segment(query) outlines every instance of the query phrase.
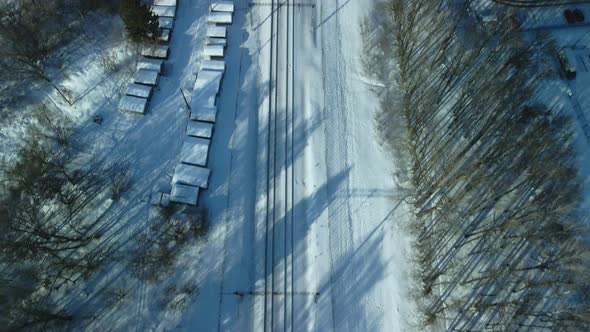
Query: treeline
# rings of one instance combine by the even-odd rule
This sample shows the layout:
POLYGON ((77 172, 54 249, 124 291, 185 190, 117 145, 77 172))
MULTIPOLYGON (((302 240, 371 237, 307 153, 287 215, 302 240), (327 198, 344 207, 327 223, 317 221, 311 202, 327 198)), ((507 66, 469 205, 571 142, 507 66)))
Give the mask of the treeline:
MULTIPOLYGON (((3 165, 0 177, 3 183, 0 193, 0 267, 2 274, 0 281, 0 324, 3 330, 60 330, 97 320, 116 308, 129 292, 129 278, 154 284, 160 283, 173 272, 182 250, 194 240, 203 237, 207 231, 206 211, 202 209, 184 209, 176 205, 154 208, 149 220, 133 220, 133 224, 141 230, 138 234, 120 234, 122 227, 114 227, 114 223, 128 224, 130 217, 119 211, 114 218, 107 213, 114 203, 125 197, 132 187, 132 167, 126 160, 111 161, 97 160, 95 155, 85 152, 85 147, 72 139, 73 123, 41 103, 35 110, 35 118, 13 164, 3 165), (124 272, 118 274, 113 286, 92 299, 92 308, 69 307, 76 299, 68 298, 68 293, 80 294, 91 276, 95 283, 101 271, 115 268, 124 272)), ((193 299, 198 292, 197 286, 186 282, 182 287, 174 284, 168 286, 182 296, 193 299)))
POLYGON ((511 23, 510 12, 504 13, 496 24, 484 27, 474 20, 465 20, 470 14, 462 8, 445 8, 440 2, 427 0, 386 0, 376 9, 379 29, 373 29, 372 43, 380 46, 380 51, 370 52, 367 64, 385 81, 395 82, 383 95, 383 111, 379 119, 381 130, 390 143, 405 152, 409 164, 412 198, 415 214, 410 227, 416 237, 418 286, 415 293, 421 312, 420 327, 443 324, 448 330, 507 330, 532 329, 569 331, 590 329, 590 291, 588 243, 578 209, 581 199, 569 114, 558 105, 545 105, 536 101, 535 91, 544 80, 558 77, 548 57, 553 55, 552 42, 540 34, 532 41, 523 40, 511 23))
POLYGON ((25 143, 20 147, 16 162, 11 165, 4 165, 3 180, 3 189, 0 195, 0 263, 4 275, 0 283, 0 296, 2 300, 2 326, 9 329, 32 329, 56 327, 70 322, 74 316, 55 304, 55 293, 63 287, 80 282, 98 270, 110 255, 110 247, 98 245, 101 237, 100 226, 100 208, 96 206, 97 198, 109 192, 112 199, 116 199, 130 187, 130 174, 128 164, 120 163, 98 166, 71 140, 72 122, 41 104, 35 111, 36 119, 29 129, 25 143))
MULTIPOLYGON (((126 25, 128 39, 134 42, 142 42, 159 37, 158 19, 141 0, 45 0, 41 1, 27 0, 15 0, 0 3, 0 60, 0 88, 7 83, 16 83, 29 80, 49 83, 67 104, 72 105, 73 102, 61 88, 53 82, 46 69, 51 54, 73 40, 83 32, 84 25, 88 16, 97 10, 104 10, 113 14, 119 14, 126 25)), ((94 37, 89 35, 90 40, 94 37)))
POLYGON ((17 0, 0 2, 0 42, 2 46, 0 50, 0 88, 7 84, 17 84, 24 81, 41 81, 51 85, 67 103, 72 104, 66 94, 50 79, 45 68, 47 60, 51 53, 68 43, 81 32, 81 28, 88 14, 98 9, 105 9, 113 12, 118 6, 118 0, 45 0, 41 1, 27 0, 17 0))

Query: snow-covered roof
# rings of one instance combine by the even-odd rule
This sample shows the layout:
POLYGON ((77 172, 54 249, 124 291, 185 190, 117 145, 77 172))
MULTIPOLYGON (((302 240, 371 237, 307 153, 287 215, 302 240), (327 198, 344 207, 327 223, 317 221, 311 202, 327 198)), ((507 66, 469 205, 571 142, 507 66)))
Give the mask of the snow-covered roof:
POLYGON ((225 38, 226 36, 226 27, 213 26, 209 26, 207 29, 207 37, 212 37, 225 38))
POLYGON ((159 17, 158 20, 158 24, 160 29, 173 29, 174 25, 174 19, 170 17, 159 17))
POLYGON ((225 69, 225 62, 222 60, 203 60, 201 63, 201 69, 207 69, 220 71, 224 71, 225 69))
POLYGON ((171 33, 171 30, 169 29, 161 29, 160 32, 159 41, 166 43, 169 42, 171 33))
POLYGON ((143 48, 140 55, 151 58, 165 59, 167 58, 169 53, 169 49, 168 46, 162 45, 151 45, 143 48))
POLYGON ((496 14, 492 9, 488 8, 488 9, 481 10, 478 14, 478 16, 483 23, 490 23, 497 22, 498 19, 496 14))
POLYGON ((161 203, 162 195, 164 193, 160 192, 154 192, 151 197, 150 200, 150 204, 154 205, 158 205, 161 203))
POLYGON ((212 0, 210 3, 210 11, 215 12, 233 12, 234 10, 234 4, 232 1, 218 0, 212 0))
POLYGON ((193 165, 202 166, 206 166, 208 155, 210 140, 208 139, 192 137, 185 137, 180 157, 180 162, 193 165))
POLYGON ((210 12, 207 20, 209 23, 222 24, 231 24, 232 22, 232 13, 224 12, 210 12))
POLYGON ((220 45, 224 47, 226 46, 227 42, 225 38, 214 38, 208 37, 206 43, 208 45, 220 45))
POLYGON ((208 180, 211 172, 208 168, 180 163, 176 166, 173 177, 172 183, 176 183, 198 187, 205 189, 208 187, 208 180))
POLYGON ((223 57, 224 55, 224 51, 225 47, 222 45, 205 45, 204 50, 204 55, 211 57, 223 57))
POLYGON ((214 107, 216 104, 216 97, 219 91, 223 74, 222 71, 211 70, 205 69, 201 69, 198 74, 196 79, 191 97, 191 109, 194 110, 201 107, 214 107))
POLYGON ((223 77, 223 71, 206 69, 201 69, 198 73, 193 89, 195 92, 196 90, 209 89, 214 90, 216 94, 219 92, 221 81, 223 77))
POLYGON ((119 110, 133 113, 144 114, 147 108, 148 99, 137 97, 125 95, 121 99, 119 103, 119 110))
POLYGON ((176 6, 177 4, 177 0, 154 0, 154 1, 153 5, 158 6, 176 6))
POLYGON ((127 95, 139 97, 144 98, 149 98, 151 95, 152 91, 152 87, 133 83, 129 83, 127 87, 126 93, 127 95))
POLYGON ((573 49, 569 47, 564 47, 566 48, 563 48, 564 53, 567 58, 567 60, 572 64, 570 65, 575 66, 576 62, 576 56, 573 51, 573 49))
POLYGON ((173 184, 170 196, 170 201, 174 202, 187 204, 192 205, 197 205, 198 201, 199 193, 199 189, 200 188, 181 184, 173 184))
POLYGON ((160 17, 168 17, 175 18, 176 8, 175 6, 165 6, 155 5, 151 7, 151 12, 160 17))
POLYGON ((217 109, 218 108, 214 106, 212 107, 204 107, 203 106, 199 107, 191 108, 190 120, 197 121, 204 121, 214 123, 216 119, 217 109))
POLYGON ((170 199, 170 194, 166 193, 163 193, 162 196, 160 203, 161 206, 167 207, 169 205, 170 199))
POLYGON ((159 74, 157 71, 146 69, 139 69, 136 73, 134 79, 134 83, 147 85, 154 86, 158 84, 159 78, 159 74))
POLYGON ((160 59, 142 58, 138 63, 137 65, 137 69, 145 69, 157 71, 157 72, 162 73, 164 65, 164 61, 160 59))
POLYGON ((189 121, 187 125, 187 135, 192 136, 206 138, 211 138, 213 131, 213 125, 210 123, 201 122, 197 121, 189 121))

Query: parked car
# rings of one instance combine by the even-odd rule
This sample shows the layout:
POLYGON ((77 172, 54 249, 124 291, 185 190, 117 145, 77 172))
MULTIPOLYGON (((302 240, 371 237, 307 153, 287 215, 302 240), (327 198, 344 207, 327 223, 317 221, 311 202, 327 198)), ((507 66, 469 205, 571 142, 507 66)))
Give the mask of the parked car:
POLYGON ((585 18, 583 12, 579 9, 574 9, 573 12, 573 16, 576 22, 583 22, 585 18))
POLYGON ((565 17, 568 24, 573 24, 577 21, 576 20, 573 13, 570 9, 566 9, 563 13, 565 17))

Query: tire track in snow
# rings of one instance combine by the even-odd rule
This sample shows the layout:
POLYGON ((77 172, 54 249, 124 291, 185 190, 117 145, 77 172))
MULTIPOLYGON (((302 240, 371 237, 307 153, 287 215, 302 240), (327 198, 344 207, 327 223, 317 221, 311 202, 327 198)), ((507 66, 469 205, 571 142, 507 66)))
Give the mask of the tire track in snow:
POLYGON ((350 192, 350 181, 347 173, 351 166, 348 156, 347 102, 346 97, 347 90, 344 74, 346 70, 342 52, 340 26, 338 12, 340 5, 338 0, 332 1, 327 0, 321 1, 320 14, 322 41, 322 66, 323 72, 324 106, 323 110, 326 145, 325 153, 327 174, 328 210, 329 240, 329 246, 331 266, 331 292, 333 329, 338 330, 336 326, 336 308, 337 302, 335 289, 346 289, 336 285, 343 273, 347 256, 353 253, 355 248, 353 233, 352 217, 349 198, 350 192), (339 174, 345 177, 341 184, 335 187, 330 183, 332 179, 336 178, 339 174), (330 2, 336 3, 334 5, 327 4, 330 2))

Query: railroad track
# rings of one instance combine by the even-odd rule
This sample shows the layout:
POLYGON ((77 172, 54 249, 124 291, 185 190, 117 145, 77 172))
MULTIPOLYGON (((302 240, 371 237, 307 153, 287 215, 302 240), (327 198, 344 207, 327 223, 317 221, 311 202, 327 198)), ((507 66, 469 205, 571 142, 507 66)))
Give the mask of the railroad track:
POLYGON ((294 8, 292 0, 272 0, 271 7, 270 76, 269 85, 268 132, 267 191, 265 247, 264 331, 287 331, 293 329, 293 296, 298 293, 293 291, 293 206, 294 188, 293 184, 294 128, 293 108, 294 40, 294 8))

